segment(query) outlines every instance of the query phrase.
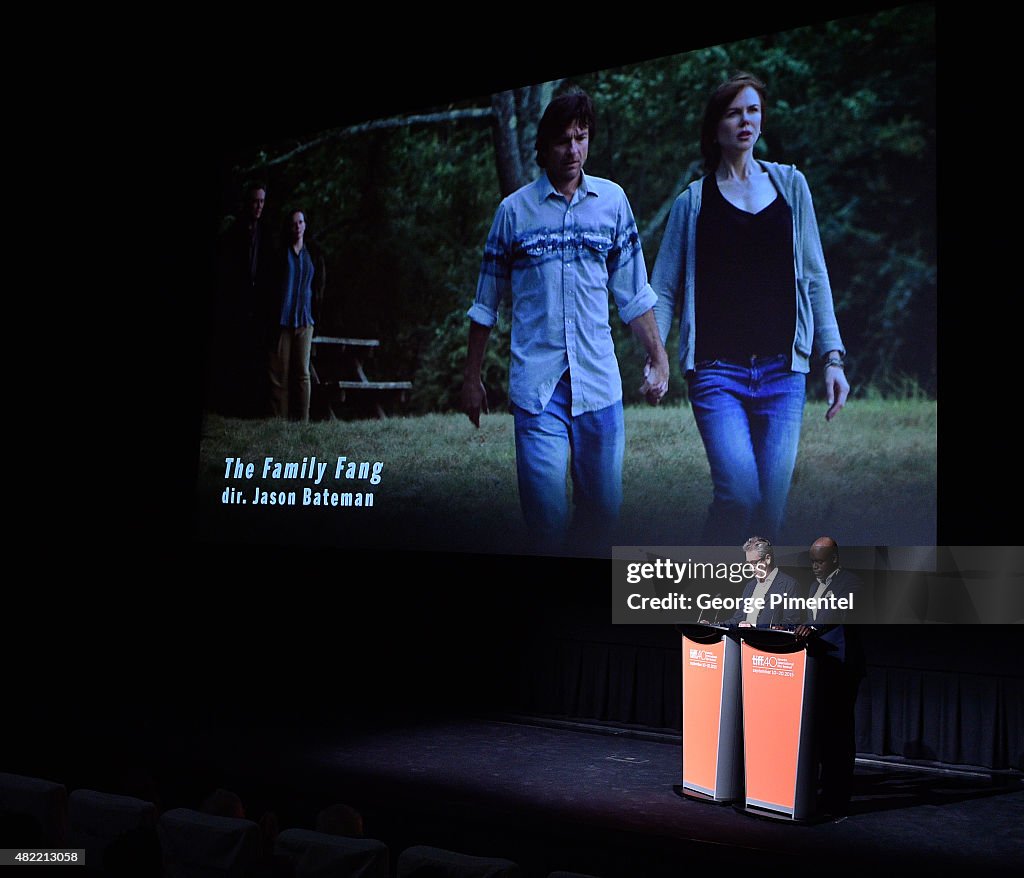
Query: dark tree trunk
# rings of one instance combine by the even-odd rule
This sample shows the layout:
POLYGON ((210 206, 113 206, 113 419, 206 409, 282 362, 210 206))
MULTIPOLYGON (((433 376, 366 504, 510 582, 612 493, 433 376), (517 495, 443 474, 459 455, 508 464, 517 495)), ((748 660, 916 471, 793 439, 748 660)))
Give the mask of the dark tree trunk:
POLYGON ((551 99, 558 82, 554 81, 494 94, 491 99, 493 117, 492 121, 498 178, 503 197, 533 180, 537 173, 535 145, 538 123, 544 110, 551 99))
POLYGON ((518 126, 514 92, 506 91, 492 95, 491 100, 493 115, 492 128, 499 185, 502 197, 509 195, 527 182, 523 171, 517 131, 518 126))

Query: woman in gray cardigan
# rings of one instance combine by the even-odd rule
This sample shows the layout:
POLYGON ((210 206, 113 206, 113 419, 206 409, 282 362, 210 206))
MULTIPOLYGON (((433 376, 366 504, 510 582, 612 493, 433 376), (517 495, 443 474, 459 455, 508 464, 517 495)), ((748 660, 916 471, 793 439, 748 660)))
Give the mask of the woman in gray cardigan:
POLYGON ((690 184, 675 200, 650 283, 658 294, 655 315, 664 343, 679 309, 680 365, 688 383, 690 404, 709 459, 714 492, 702 541, 708 545, 737 545, 755 531, 779 539, 797 451, 805 397, 805 385, 812 355, 823 363, 829 407, 825 417, 830 421, 844 406, 849 390, 843 369, 844 348, 834 313, 832 296, 810 193, 804 176, 795 167, 755 160, 752 153, 761 130, 765 85, 753 75, 739 72, 717 88, 709 100, 702 123, 701 144, 706 176, 690 184))

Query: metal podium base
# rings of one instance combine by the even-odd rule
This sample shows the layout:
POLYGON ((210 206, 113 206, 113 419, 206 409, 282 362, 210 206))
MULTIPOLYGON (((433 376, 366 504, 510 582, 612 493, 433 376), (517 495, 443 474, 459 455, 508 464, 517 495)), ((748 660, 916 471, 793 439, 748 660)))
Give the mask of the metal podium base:
POLYGON ((721 806, 726 806, 734 804, 737 800, 735 798, 723 799, 717 799, 711 795, 676 784, 677 785, 673 785, 673 790, 678 796, 698 801, 721 806))
POLYGON ((748 804, 744 802, 738 802, 733 805, 734 810, 747 816, 782 823, 800 826, 810 826, 829 822, 833 819, 823 814, 817 814, 802 818, 796 818, 786 813, 762 806, 748 804))

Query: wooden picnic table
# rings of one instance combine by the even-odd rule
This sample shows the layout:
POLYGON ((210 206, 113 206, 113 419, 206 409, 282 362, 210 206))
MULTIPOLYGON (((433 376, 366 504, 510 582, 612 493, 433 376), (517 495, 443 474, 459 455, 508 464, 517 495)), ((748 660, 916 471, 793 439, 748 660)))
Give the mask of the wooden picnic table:
POLYGON ((315 336, 312 341, 311 376, 313 388, 325 396, 329 416, 332 420, 337 416, 334 407, 346 402, 348 391, 358 391, 361 396, 369 397, 378 418, 385 419, 387 415, 381 402, 385 399, 397 396, 398 402, 404 402, 413 385, 411 381, 376 381, 369 379, 364 369, 364 361, 371 356, 380 345, 380 340, 323 336, 315 336))

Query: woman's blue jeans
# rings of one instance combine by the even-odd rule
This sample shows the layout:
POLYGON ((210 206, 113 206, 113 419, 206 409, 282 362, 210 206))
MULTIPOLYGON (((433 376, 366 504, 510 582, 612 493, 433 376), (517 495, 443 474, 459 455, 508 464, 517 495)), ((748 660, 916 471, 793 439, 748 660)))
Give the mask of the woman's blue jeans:
POLYGON ((718 360, 700 363, 688 375, 689 400, 709 461, 714 492, 702 538, 705 545, 741 545, 749 536, 760 535, 779 542, 797 453, 806 391, 806 375, 790 370, 790 357, 781 355, 772 357, 754 357, 742 364, 718 360))
POLYGON ((550 401, 542 413, 532 414, 513 404, 519 496, 526 524, 537 549, 550 552, 565 548, 570 525, 570 509, 567 491, 567 477, 571 464, 572 498, 575 509, 572 519, 573 541, 582 549, 602 554, 608 553, 612 534, 622 501, 622 473, 625 437, 622 401, 602 409, 573 416, 570 378, 567 371, 557 385, 550 401))

